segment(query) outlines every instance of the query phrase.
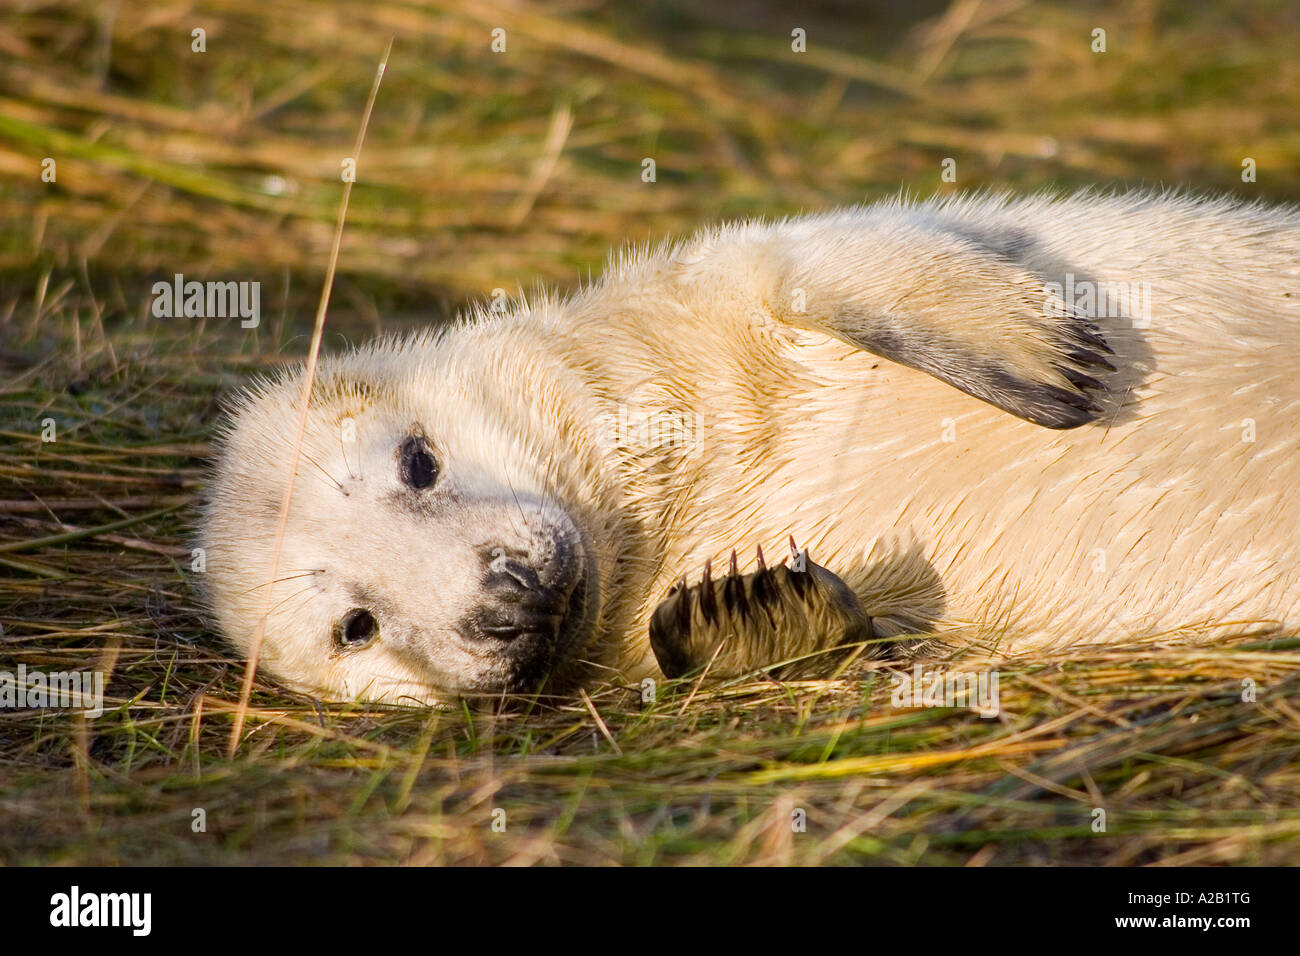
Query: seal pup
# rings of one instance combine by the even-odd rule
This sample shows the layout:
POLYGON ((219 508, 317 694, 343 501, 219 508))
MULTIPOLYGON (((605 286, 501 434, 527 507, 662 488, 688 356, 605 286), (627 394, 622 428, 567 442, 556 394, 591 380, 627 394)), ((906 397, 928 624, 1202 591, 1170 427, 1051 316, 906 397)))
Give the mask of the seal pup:
POLYGON ((277 580, 267 580, 303 371, 258 381, 236 400, 223 432, 201 526, 208 600, 220 631, 245 652, 267 607, 260 667, 293 687, 330 698, 443 703, 461 696, 568 687, 594 676, 726 675, 854 644, 872 649, 900 635, 928 632, 1036 654, 1076 642, 1199 639, 1300 627, 1300 495, 1300 379, 1292 368, 1300 341, 1300 212, 1292 208, 1142 191, 1129 194, 900 200, 773 222, 753 221, 707 229, 684 241, 614 257, 604 277, 574 293, 473 314, 453 325, 323 358, 313 385, 277 580))

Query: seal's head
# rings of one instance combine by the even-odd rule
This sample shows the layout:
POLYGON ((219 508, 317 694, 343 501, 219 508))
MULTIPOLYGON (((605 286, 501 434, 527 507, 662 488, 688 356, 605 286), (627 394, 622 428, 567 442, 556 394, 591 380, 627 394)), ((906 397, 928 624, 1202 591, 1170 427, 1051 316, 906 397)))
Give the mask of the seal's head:
POLYGON ((259 665, 291 686, 329 698, 439 703, 466 696, 553 689, 577 674, 599 617, 601 561, 592 542, 593 518, 582 505, 582 443, 545 426, 529 410, 539 402, 563 403, 560 396, 545 394, 547 375, 535 368, 500 374, 500 360, 429 335, 383 343, 322 363, 314 381, 279 558, 272 581, 273 552, 300 413, 302 371, 254 386, 237 402, 223 435, 199 537, 206 565, 205 591, 222 633, 247 654, 264 617, 259 665))

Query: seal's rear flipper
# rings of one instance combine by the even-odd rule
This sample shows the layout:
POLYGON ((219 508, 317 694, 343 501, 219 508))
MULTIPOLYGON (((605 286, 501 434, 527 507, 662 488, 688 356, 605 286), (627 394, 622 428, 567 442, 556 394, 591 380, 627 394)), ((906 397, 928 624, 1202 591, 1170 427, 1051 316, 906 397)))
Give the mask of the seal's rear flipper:
MULTIPOLYGON (((781 676, 829 674, 844 656, 844 652, 824 653, 843 646, 850 652, 875 637, 870 618, 855 595, 840 578, 796 551, 791 566, 765 567, 760 550, 756 572, 739 575, 733 551, 729 574, 715 581, 707 565, 701 583, 688 587, 683 579, 656 608, 650 624, 650 643, 664 675, 674 679, 705 668, 711 677, 731 677, 807 655, 815 656, 780 668, 781 676)), ((875 648, 868 644, 863 652, 871 656, 875 648)))

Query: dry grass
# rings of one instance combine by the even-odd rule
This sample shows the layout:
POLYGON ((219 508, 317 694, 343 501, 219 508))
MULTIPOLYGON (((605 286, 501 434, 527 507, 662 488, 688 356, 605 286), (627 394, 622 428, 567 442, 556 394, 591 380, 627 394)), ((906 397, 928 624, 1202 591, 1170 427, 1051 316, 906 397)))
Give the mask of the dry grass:
POLYGON ((840 682, 665 688, 648 704, 633 687, 599 686, 584 700, 448 713, 322 707, 259 681, 237 758, 224 757, 242 670, 199 618, 185 544, 219 394, 259 369, 301 355, 339 196, 338 164, 350 147, 376 58, 391 34, 397 38, 354 196, 326 344, 444 315, 469 296, 596 270, 608 246, 667 234, 722 215, 779 213, 937 186, 939 159, 957 158, 960 186, 1158 181, 1300 199, 1300 136, 1295 127, 1297 14, 1285 5, 1033 5, 989 0, 898 14, 883 4, 851 15, 830 3, 793 21, 771 9, 614 8, 578 0, 555 7, 425 2, 149 3, 10 3, 0 25, 0 670, 107 669, 107 713, 94 722, 59 712, 0 711, 0 862, 128 863, 268 862, 893 863, 1290 863, 1300 858, 1300 641, 1091 651, 1001 663, 1002 717, 990 721, 958 709, 893 709, 885 672, 868 669, 840 682), (151 281, 173 275, 262 280, 264 325, 250 334, 224 322, 158 321, 147 312, 151 281), (488 31, 507 27, 508 53, 487 53, 488 31), (809 53, 789 53, 790 28, 808 29, 809 53), (1090 54, 1087 36, 1104 26, 1111 53, 1090 54), (1260 183, 1240 183, 1242 157, 1258 160, 1260 183), (58 160, 57 184, 39 182, 43 156, 58 160), (189 52, 193 27, 208 29, 208 53, 189 52), (658 182, 640 182, 642 157, 656 158, 658 182), (207 832, 191 832, 193 809, 207 810, 207 832), (44 419, 57 422, 57 442, 39 441, 44 419), (1092 831, 1096 807, 1107 809, 1106 833, 1092 831), (806 833, 791 830, 793 810, 806 811, 806 833))

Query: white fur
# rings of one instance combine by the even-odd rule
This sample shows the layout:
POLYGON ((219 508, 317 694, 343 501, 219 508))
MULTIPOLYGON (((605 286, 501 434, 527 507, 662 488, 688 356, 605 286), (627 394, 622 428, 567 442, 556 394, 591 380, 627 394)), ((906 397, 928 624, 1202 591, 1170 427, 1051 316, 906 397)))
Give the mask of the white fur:
MULTIPOLYGON (((374 344, 322 364, 320 382, 365 382, 379 391, 353 399, 326 389, 310 416, 305 452, 347 484, 337 431, 341 416, 357 422, 367 489, 344 496, 309 463, 300 464, 282 569, 329 567, 310 592, 284 602, 303 582, 275 585, 262 660, 274 675, 325 695, 441 700, 456 691, 456 673, 433 674, 378 651, 331 657, 329 626, 348 605, 340 582, 360 574, 403 619, 392 626, 437 643, 452 605, 475 600, 457 548, 480 527, 527 537, 527 525, 548 508, 565 512, 593 541, 602 607, 584 656, 632 677, 656 673, 646 636, 649 616, 672 582, 730 554, 784 554, 788 535, 857 591, 883 631, 971 626, 965 635, 1012 651, 1163 636, 1208 639, 1233 632, 1299 629, 1300 435, 1300 214, 1295 209, 1154 194, 971 198, 915 204, 894 202, 781 222, 732 225, 613 263, 603 280, 565 300, 547 299, 431 334, 374 344), (1150 327, 1140 328, 1127 316, 1097 319, 1116 355, 1099 421, 1059 432, 1019 419, 930 376, 853 347, 826 331, 825 318, 852 309, 906 317, 920 342, 947 342, 1025 370, 1050 369, 1046 328, 1014 318, 1064 274, 1149 289, 1150 327), (441 452, 445 481, 465 491, 467 519, 447 528, 415 527, 377 503, 400 431, 417 421, 441 452), (696 446, 611 447, 608 426, 630 412, 693 422, 696 446), (529 503, 512 533, 496 508, 522 494, 529 503)), ((212 603, 223 632, 245 648, 264 602, 274 507, 284 473, 299 380, 294 375, 256 390, 235 413, 204 522, 212 603)))

